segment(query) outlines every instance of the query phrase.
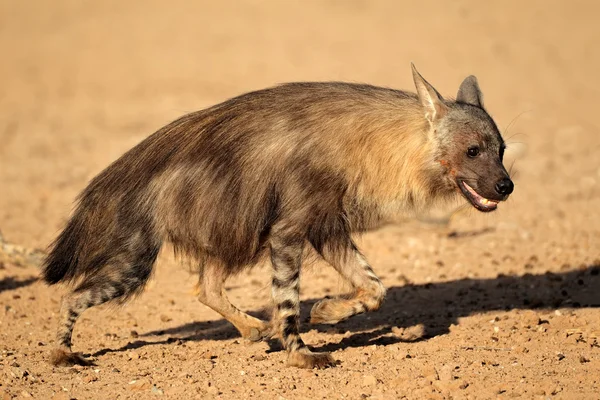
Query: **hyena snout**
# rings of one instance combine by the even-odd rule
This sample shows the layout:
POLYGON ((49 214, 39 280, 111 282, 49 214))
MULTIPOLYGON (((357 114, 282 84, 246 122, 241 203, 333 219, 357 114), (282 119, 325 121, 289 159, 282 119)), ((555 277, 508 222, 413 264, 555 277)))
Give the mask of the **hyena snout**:
POLYGON ((496 192, 501 195, 506 196, 510 195, 513 192, 514 186, 513 182, 508 178, 502 178, 496 183, 495 188, 496 192))

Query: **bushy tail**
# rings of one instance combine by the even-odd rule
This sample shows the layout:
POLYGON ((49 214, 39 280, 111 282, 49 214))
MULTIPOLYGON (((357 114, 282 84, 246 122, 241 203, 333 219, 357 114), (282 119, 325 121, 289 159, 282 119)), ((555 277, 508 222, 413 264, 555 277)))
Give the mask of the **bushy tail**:
POLYGON ((49 284, 55 284, 62 281, 66 282, 71 281, 77 278, 78 272, 79 257, 86 234, 85 218, 79 210, 69 221, 66 226, 51 246, 50 250, 42 266, 42 274, 45 281, 49 284))

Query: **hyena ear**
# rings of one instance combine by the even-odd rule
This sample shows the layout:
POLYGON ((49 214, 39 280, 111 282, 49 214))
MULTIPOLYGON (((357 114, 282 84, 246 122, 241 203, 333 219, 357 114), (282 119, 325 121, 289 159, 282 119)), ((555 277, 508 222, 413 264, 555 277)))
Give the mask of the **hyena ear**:
POLYGON ((459 88, 456 100, 460 102, 472 105, 483 109, 483 95, 479 87, 477 79, 475 76, 471 75, 464 79, 462 83, 459 88))
POLYGON ((440 95, 419 73, 413 63, 411 63, 413 77, 419 99, 424 108, 426 118, 432 123, 442 118, 447 113, 448 108, 440 95))

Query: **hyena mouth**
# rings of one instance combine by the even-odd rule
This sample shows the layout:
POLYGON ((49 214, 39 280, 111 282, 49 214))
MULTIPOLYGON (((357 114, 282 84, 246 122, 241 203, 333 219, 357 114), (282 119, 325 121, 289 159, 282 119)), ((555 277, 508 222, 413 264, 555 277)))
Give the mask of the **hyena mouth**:
POLYGON ((476 209, 483 212, 488 212, 492 211, 496 209, 499 201, 491 200, 487 199, 481 196, 470 186, 463 180, 459 180, 458 184, 463 194, 476 209))

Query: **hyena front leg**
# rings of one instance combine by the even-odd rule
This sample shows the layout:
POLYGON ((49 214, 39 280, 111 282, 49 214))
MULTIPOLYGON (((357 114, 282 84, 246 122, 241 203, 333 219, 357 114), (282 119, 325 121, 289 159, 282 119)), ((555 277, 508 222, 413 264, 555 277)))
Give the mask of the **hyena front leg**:
POLYGON ((227 297, 225 290, 223 286, 228 273, 216 263, 209 263, 205 267, 198 286, 199 293, 198 298, 201 302, 217 312, 234 325, 240 333, 242 337, 251 341, 258 341, 269 338, 271 334, 270 326, 266 323, 241 311, 231 304, 227 297))
POLYGON ((347 295, 331 299, 324 299, 316 303, 311 310, 311 323, 315 324, 319 323, 334 324, 347 319, 354 315, 378 309, 383 301, 386 291, 383 285, 363 256, 353 244, 341 257, 337 257, 330 251, 323 251, 323 257, 330 264, 352 285, 353 292, 347 295))
POLYGON ((300 273, 304 240, 274 234, 270 239, 271 257, 273 269, 272 294, 275 305, 272 325, 280 337, 282 343, 288 354, 288 364, 294 366, 302 368, 323 368, 334 364, 334 360, 329 353, 313 353, 303 342, 299 334, 299 317, 300 313, 299 286, 300 273))

